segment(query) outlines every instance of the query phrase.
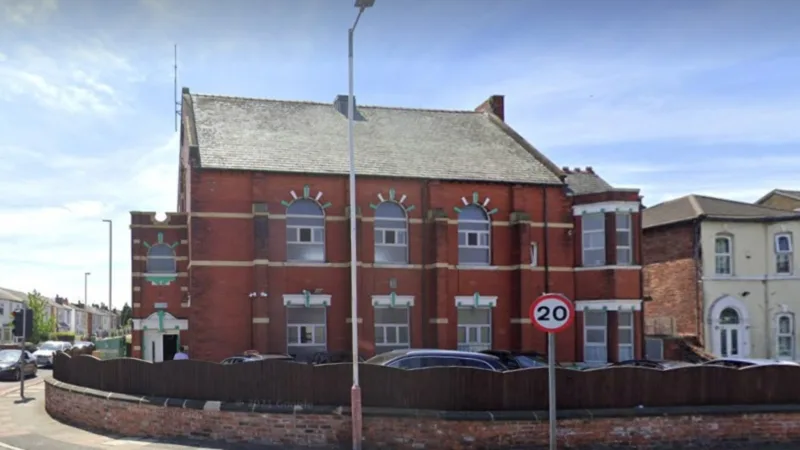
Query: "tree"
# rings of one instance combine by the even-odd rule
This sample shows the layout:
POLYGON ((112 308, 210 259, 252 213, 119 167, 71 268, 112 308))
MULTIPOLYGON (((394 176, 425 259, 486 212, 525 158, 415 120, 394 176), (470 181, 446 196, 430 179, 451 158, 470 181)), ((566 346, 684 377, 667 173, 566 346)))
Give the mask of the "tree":
POLYGON ((27 304, 33 314, 33 331, 31 337, 32 342, 37 343, 49 338, 50 333, 55 332, 57 327, 57 319, 50 308, 50 304, 46 298, 41 295, 38 291, 34 290, 33 292, 27 294, 27 304))
POLYGON ((123 307, 120 313, 119 322, 122 327, 128 326, 131 321, 131 317, 132 313, 131 307, 126 303, 123 307))

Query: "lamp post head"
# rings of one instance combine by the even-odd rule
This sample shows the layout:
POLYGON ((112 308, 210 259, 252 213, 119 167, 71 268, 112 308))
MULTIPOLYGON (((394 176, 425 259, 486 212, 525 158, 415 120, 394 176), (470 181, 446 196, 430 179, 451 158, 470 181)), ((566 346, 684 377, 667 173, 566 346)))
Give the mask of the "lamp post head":
POLYGON ((85 272, 85 276, 87 276, 91 275, 91 272, 85 272))
POLYGON ((375 0, 355 0, 355 2, 354 6, 357 8, 363 9, 368 8, 374 6, 375 0))

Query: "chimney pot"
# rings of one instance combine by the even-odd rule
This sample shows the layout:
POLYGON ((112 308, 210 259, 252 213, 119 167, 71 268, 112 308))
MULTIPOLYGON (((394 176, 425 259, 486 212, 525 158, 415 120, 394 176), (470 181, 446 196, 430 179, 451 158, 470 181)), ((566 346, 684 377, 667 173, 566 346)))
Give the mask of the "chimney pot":
POLYGON ((562 171, 568 174, 572 172, 570 170, 569 167, 565 166, 564 166, 562 167, 562 171))
POLYGON ((581 173, 581 169, 580 167, 576 167, 573 169, 575 173, 581 173))
POLYGON ((500 120, 505 121, 504 106, 504 95, 492 95, 485 101, 474 110, 477 112, 492 113, 500 119, 500 120))
POLYGON ((591 173, 589 174, 594 174, 593 167, 589 166, 586 167, 586 172, 591 173))
MULTIPOLYGON (((338 112, 348 118, 348 111, 349 95, 337 95, 334 101, 334 107, 338 112)), ((354 111, 357 107, 356 97, 353 97, 354 111)), ((355 116, 355 110, 354 113, 355 116)))

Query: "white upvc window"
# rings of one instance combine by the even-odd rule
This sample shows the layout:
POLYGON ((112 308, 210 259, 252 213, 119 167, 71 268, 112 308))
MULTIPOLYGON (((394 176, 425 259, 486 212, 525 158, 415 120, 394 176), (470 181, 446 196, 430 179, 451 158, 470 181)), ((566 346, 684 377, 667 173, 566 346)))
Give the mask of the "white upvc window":
POLYGON ((538 265, 538 243, 534 242, 530 244, 530 252, 531 266, 533 267, 537 267, 538 265))
POLYGON ((374 306, 375 339, 376 353, 382 353, 394 350, 409 348, 410 344, 409 322, 410 308, 405 306, 401 307, 374 306))
POLYGON ((374 233, 374 247, 375 251, 374 258, 375 263, 396 264, 408 264, 408 239, 407 218, 405 210, 397 203, 389 201, 383 201, 377 208, 375 212, 374 233))
POLYGON ((286 217, 287 261, 320 262, 325 262, 325 220, 324 211, 317 202, 309 199, 297 199, 287 208, 286 217))
POLYGON ((793 248, 792 235, 789 233, 780 233, 775 236, 776 271, 779 274, 791 274, 793 271, 793 248))
POLYGON ((616 213, 615 221, 616 225, 616 264, 621 265, 631 265, 633 262, 632 228, 631 213, 616 213))
POLYGON ((733 242, 731 236, 717 236, 715 239, 715 275, 732 275, 733 271, 733 247, 732 249, 733 242))
POLYGON ((460 265, 491 265, 491 224, 488 213, 481 207, 473 204, 464 207, 460 210, 458 220, 458 239, 459 261, 460 265))
POLYGON ((326 351, 327 347, 326 332, 327 334, 326 320, 327 308, 324 306, 286 306, 287 322, 287 350, 290 355, 296 356, 298 360, 303 360, 311 357, 314 353, 326 351))
POLYGON ((605 237, 605 213, 593 213, 581 216, 583 260, 583 266, 602 266, 606 264, 605 237))
POLYGON ((605 310, 584 310, 584 362, 589 363, 605 363, 608 361, 607 338, 607 314, 605 310))
POLYGON ((618 361, 625 361, 634 359, 634 315, 633 311, 618 311, 618 361))
POLYGON ((795 359, 794 328, 794 319, 793 315, 784 313, 777 316, 776 339, 776 354, 778 359, 791 360, 795 359))
POLYGON ((492 314, 491 308, 487 307, 459 307, 457 310, 457 333, 458 337, 457 342, 457 349, 463 351, 479 351, 491 349, 492 335, 492 328, 491 324, 492 314))

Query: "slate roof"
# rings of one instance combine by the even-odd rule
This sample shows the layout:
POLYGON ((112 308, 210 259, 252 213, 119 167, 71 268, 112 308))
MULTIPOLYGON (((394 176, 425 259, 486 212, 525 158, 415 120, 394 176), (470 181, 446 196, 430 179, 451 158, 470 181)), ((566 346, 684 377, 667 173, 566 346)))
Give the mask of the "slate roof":
MULTIPOLYGON (((494 115, 476 111, 447 111, 364 106, 357 106, 358 118, 355 123, 356 168, 358 175, 451 180, 488 181, 512 183, 561 184, 561 170, 494 115)), ((349 172, 348 160, 347 117, 338 111, 333 104, 231 97, 191 94, 184 88, 184 111, 188 111, 192 144, 197 147, 195 164, 202 168, 343 175, 349 172)))
POLYGON ((650 228, 702 218, 737 221, 738 220, 763 220, 800 219, 800 213, 771 208, 742 202, 692 194, 683 197, 665 202, 646 208, 643 212, 643 228, 650 228))
POLYGON ((567 174, 565 181, 570 189, 575 195, 579 195, 613 191, 615 188, 595 173, 591 166, 584 169, 577 168, 571 169, 563 166, 562 171, 567 174))
POLYGON ((4 288, 0 288, 0 300, 8 300, 18 302, 23 302, 27 300, 27 294, 22 292, 4 288))
POLYGON ((778 189, 774 189, 758 200, 757 199, 756 204, 761 204, 774 195, 780 195, 791 198, 796 200, 800 200, 800 191, 794 190, 778 189))

